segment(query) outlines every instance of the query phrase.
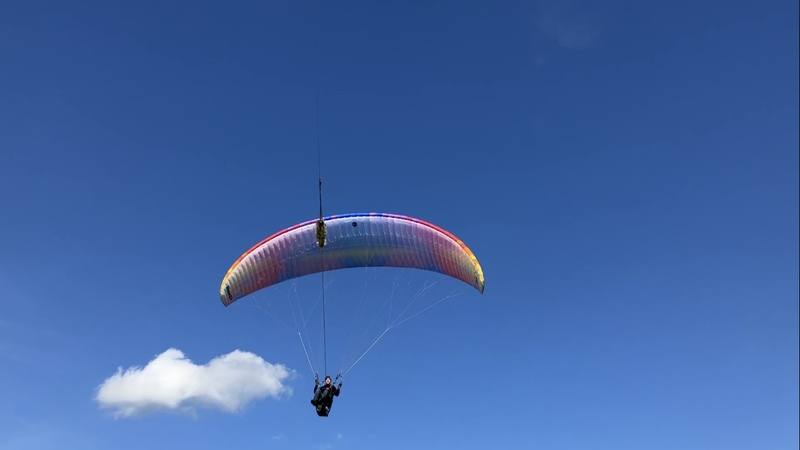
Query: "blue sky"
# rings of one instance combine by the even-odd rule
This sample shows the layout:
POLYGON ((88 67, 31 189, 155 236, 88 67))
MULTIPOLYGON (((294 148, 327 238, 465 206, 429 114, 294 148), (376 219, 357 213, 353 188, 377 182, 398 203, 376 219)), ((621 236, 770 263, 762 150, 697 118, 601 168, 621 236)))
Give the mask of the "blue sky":
POLYGON ((622 449, 796 449, 798 443, 798 2, 763 2, 372 2, 130 3, 14 2, 0 6, 0 300, 0 449, 268 448, 347 449, 461 448, 622 449), (419 286, 437 282, 429 301, 454 290, 461 294, 391 332, 351 373, 329 419, 319 420, 309 406, 311 376, 295 335, 278 325, 261 307, 284 304, 294 286, 310 312, 319 279, 303 279, 224 308, 216 295, 221 276, 240 252, 272 232, 316 215, 314 97, 320 91, 320 131, 328 213, 387 211, 422 217, 453 231, 469 244, 483 264, 488 286, 483 296, 433 274, 355 270, 331 275, 331 360, 354 350, 336 342, 366 320, 354 308, 359 295, 381 300, 398 281, 407 299, 419 286), (121 420, 97 406, 95 389, 119 367, 141 366, 172 346, 200 365, 238 348, 293 369, 293 395, 254 401, 236 415, 202 407, 192 414, 163 411, 121 420))

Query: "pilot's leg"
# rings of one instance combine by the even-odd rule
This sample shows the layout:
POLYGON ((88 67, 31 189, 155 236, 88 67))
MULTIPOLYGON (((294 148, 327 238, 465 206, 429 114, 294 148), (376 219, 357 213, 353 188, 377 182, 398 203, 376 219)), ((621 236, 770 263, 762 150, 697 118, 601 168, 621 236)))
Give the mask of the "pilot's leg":
POLYGON ((322 398, 323 390, 321 389, 317 389, 317 390, 314 394, 313 398, 311 401, 312 404, 316 406, 316 405, 320 404, 320 402, 322 398))

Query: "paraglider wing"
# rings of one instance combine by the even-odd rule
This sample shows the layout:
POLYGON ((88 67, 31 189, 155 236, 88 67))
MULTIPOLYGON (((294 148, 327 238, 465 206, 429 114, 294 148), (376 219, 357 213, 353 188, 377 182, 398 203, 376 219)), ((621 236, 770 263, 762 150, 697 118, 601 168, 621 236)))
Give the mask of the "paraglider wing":
POLYGON ((303 222, 267 237, 239 257, 225 274, 220 287, 220 298, 225 306, 251 293, 286 280, 314 273, 346 268, 387 266, 414 268, 438 272, 460 280, 472 286, 482 293, 484 289, 484 278, 482 269, 476 257, 464 243, 451 233, 423 220, 401 215, 377 213, 366 213, 330 216, 323 219, 326 227, 324 248, 318 245, 317 220, 303 222))

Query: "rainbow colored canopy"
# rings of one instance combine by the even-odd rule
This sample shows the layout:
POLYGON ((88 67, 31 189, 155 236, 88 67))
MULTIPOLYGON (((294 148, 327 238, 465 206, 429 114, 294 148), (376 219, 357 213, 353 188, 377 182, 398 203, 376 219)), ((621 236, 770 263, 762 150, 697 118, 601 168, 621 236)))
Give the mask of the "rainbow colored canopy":
POLYGON ((453 234, 437 226, 417 218, 393 214, 375 213, 361 213, 330 216, 323 219, 326 226, 327 237, 325 246, 321 248, 317 245, 316 220, 307 221, 278 232, 261 241, 240 256, 227 271, 220 286, 220 298, 225 306, 251 293, 286 280, 318 272, 347 268, 384 266, 414 268, 438 272, 460 280, 472 286, 482 293, 484 289, 484 275, 478 260, 467 246, 453 234))

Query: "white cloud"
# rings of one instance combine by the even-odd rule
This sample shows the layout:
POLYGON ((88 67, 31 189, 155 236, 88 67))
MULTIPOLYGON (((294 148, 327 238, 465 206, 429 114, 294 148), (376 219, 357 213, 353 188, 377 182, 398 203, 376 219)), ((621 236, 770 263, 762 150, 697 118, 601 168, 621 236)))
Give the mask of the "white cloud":
POLYGON ((193 412, 197 406, 216 408, 228 412, 237 412, 253 400, 269 397, 277 398, 283 395, 291 395, 291 389, 284 384, 293 374, 292 370, 280 364, 271 364, 255 354, 238 350, 216 357, 204 365, 196 365, 179 350, 171 348, 157 356, 143 367, 118 368, 117 372, 108 378, 97 388, 96 400, 100 406, 112 410, 116 417, 128 417, 154 410, 173 410, 193 412))

